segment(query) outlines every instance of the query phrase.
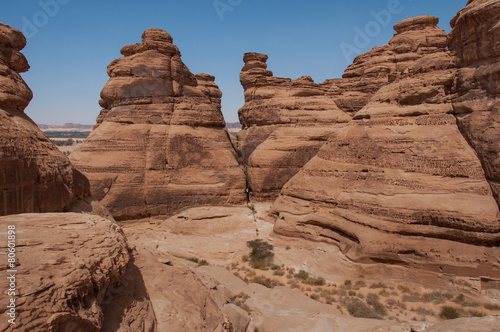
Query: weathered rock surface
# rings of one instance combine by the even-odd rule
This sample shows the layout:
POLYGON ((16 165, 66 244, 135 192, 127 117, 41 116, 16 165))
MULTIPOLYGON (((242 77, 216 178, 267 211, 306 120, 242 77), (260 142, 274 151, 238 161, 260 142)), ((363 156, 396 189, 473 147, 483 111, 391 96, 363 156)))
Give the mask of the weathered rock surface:
POLYGON ((305 76, 295 80, 284 78, 274 77, 271 71, 267 71, 267 55, 256 53, 247 53, 244 57, 245 64, 240 74, 240 80, 245 91, 245 104, 239 111, 240 120, 244 129, 238 133, 238 142, 242 157, 247 169, 247 175, 249 190, 253 198, 257 200, 266 200, 275 198, 281 188, 308 160, 314 156, 333 130, 339 125, 347 123, 352 117, 337 108, 333 100, 327 96, 324 88, 317 84, 309 77, 305 76))
MULTIPOLYGON (((397 33, 388 44, 379 47, 357 57, 352 65, 348 67, 341 79, 327 80, 320 84, 315 84, 310 77, 305 76, 293 81, 289 79, 274 77, 266 67, 267 55, 249 52, 244 58, 245 64, 239 77, 245 90, 245 105, 239 112, 240 120, 244 127, 238 135, 240 148, 247 171, 250 192, 253 198, 264 200, 276 198, 283 185, 290 179, 315 155, 331 134, 344 126, 370 99, 380 88, 392 82, 400 75, 408 72, 409 68, 415 65, 434 70, 446 69, 454 66, 447 55, 441 54, 447 39, 447 34, 436 26, 439 18, 432 16, 422 16, 402 21, 395 26, 397 33)), ((416 101, 406 100, 407 105, 416 101)))
POLYGON ((481 160, 488 180, 500 206, 500 82, 500 2, 495 0, 471 0, 451 21, 452 30, 449 35, 449 47, 455 56, 460 68, 455 76, 453 86, 453 110, 457 117, 460 128, 464 136, 477 153, 481 160))
MULTIPOLYGON (((471 276, 489 275, 499 277, 497 259, 500 242, 500 213, 480 161, 461 133, 452 114, 451 91, 455 69, 454 60, 445 48, 447 39, 438 33, 439 38, 425 39, 429 47, 411 63, 403 64, 405 68, 394 81, 378 90, 365 107, 356 113, 348 125, 332 134, 329 141, 294 178, 285 185, 274 207, 279 215, 274 231, 283 235, 303 237, 317 241, 324 241, 337 245, 352 260, 364 262, 383 262, 471 276)), ((402 21, 394 26, 399 33, 421 35, 425 22, 438 23, 431 17, 421 17, 402 21)), ((412 40, 404 39, 403 43, 412 44, 412 40)))
POLYGON ((86 178, 72 167, 69 161, 23 111, 32 99, 31 91, 19 74, 28 70, 29 66, 24 56, 19 52, 26 44, 26 40, 21 32, 1 23, 0 24, 0 182, 2 186, 0 193, 0 215, 33 212, 58 212, 66 210, 77 200, 89 194, 89 184, 86 178))
POLYGON ((426 15, 407 19, 393 26, 397 33, 388 44, 378 47, 356 57, 352 65, 347 68, 341 79, 326 80, 322 85, 329 88, 328 95, 333 98, 337 105, 343 110, 352 114, 364 107, 375 93, 382 87, 393 81, 399 75, 404 72, 416 61, 428 54, 433 53, 441 49, 446 40, 447 36, 443 30, 437 27, 438 17, 426 15))
MULTIPOLYGON (((103 326, 103 306, 113 301, 115 287, 124 276, 130 260, 129 249, 121 229, 111 221, 99 217, 72 213, 62 214, 48 213, 46 214, 23 214, 0 217, 0 222, 3 226, 0 235, 1 250, 5 258, 7 250, 7 225, 14 225, 16 229, 16 312, 15 331, 99 331, 103 326)), ((151 331, 154 326, 154 314, 151 310, 147 297, 135 303, 136 308, 141 307, 151 314, 134 317, 138 321, 143 321, 144 331, 151 331)), ((11 327, 7 320, 6 310, 10 297, 5 294, 0 300, 2 317, 0 331, 12 331, 11 327)), ((3 277, 0 282, 0 286, 6 291, 9 287, 8 279, 3 277)), ((9 274, 4 263, 1 270, 4 275, 9 274)))
POLYGON ((90 180, 93 194, 106 206, 117 220, 138 218, 153 215, 170 215, 180 210, 194 206, 211 205, 232 205, 239 204, 246 200, 246 182, 244 173, 238 163, 236 153, 231 143, 220 108, 221 93, 214 81, 214 77, 206 74, 193 75, 181 60, 180 53, 167 32, 157 29, 149 29, 143 33, 142 43, 123 47, 121 51, 124 57, 112 61, 108 68, 109 80, 102 90, 100 104, 105 108, 98 118, 96 127, 82 147, 71 155, 71 160, 90 180))
MULTIPOLYGON (((176 259, 168 255, 159 255, 151 252, 141 246, 137 247, 138 255, 135 261, 144 279, 144 284, 149 294, 156 315, 157 325, 156 331, 205 331, 223 332, 224 315, 209 288, 188 268, 179 263, 176 259)), ((224 303, 230 302, 229 298, 224 298, 224 303)))

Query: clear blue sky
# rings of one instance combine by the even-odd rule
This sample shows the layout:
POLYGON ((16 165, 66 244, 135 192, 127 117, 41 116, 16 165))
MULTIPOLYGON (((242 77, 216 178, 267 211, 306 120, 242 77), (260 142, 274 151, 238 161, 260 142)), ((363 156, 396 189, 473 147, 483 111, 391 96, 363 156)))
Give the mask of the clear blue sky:
POLYGON ((448 32, 450 19, 466 4, 467 0, 361 0, 357 1, 239 0, 134 0, 25 0, 2 2, 0 21, 27 33, 29 45, 23 50, 32 68, 22 76, 34 92, 34 98, 26 112, 36 123, 59 124, 70 122, 93 124, 100 110, 98 103, 100 91, 108 79, 106 67, 112 60, 121 56, 119 50, 124 45, 140 42, 142 32, 148 28, 160 28, 168 31, 181 51, 183 60, 193 73, 205 72, 214 76, 224 95, 222 105, 226 122, 238 122, 237 111, 243 104, 243 90, 239 82, 239 73, 243 65, 242 57, 245 52, 261 52, 269 55, 268 68, 277 76, 295 78, 308 74, 317 82, 339 77, 349 64, 341 49, 341 45, 355 45, 356 31, 371 28, 366 45, 357 45, 361 53, 388 42, 394 33, 392 26, 400 20, 414 16, 428 14, 440 17, 440 27, 448 32), (391 5, 398 9, 387 18, 378 23, 371 13, 389 9, 391 5))

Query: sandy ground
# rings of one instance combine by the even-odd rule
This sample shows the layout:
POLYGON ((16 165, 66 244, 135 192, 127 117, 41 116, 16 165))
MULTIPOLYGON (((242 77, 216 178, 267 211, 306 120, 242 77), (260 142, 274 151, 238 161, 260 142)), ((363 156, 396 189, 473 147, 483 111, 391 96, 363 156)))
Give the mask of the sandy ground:
MULTIPOLYGON (((157 217, 132 221, 119 222, 131 244, 144 246, 152 252, 170 254, 183 259, 194 268, 198 265, 192 261, 200 262, 204 260, 211 266, 218 266, 248 282, 252 282, 255 277, 260 276, 273 280, 318 302, 334 311, 327 315, 342 315, 349 316, 348 303, 356 299, 368 304, 371 309, 378 304, 381 318, 397 322, 440 322, 439 314, 443 306, 454 307, 465 317, 500 314, 500 306, 491 303, 486 307, 487 299, 477 291, 477 281, 440 275, 429 272, 409 270, 403 267, 380 264, 355 264, 346 259, 337 247, 324 243, 317 243, 300 239, 284 238, 273 233, 273 219, 270 214, 270 204, 259 203, 249 207, 206 207, 190 209, 170 218, 157 217), (252 268, 249 263, 241 260, 251 252, 246 243, 256 239, 260 239, 274 245, 274 269, 261 270, 252 268), (296 274, 303 269, 312 277, 321 277, 325 279, 325 286, 315 286, 304 283, 296 274)), ((221 283, 229 281, 225 278, 221 283)))

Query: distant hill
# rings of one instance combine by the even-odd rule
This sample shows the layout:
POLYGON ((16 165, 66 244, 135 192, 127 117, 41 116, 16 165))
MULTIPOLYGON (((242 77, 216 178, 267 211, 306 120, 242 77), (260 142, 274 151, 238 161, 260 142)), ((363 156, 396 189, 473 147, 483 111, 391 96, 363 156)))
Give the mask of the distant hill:
POLYGON ((67 123, 63 125, 55 125, 37 124, 40 129, 45 132, 48 131, 92 131, 94 125, 90 125, 73 123, 67 123))
POLYGON ((241 129, 242 127, 242 126, 239 122, 236 122, 232 123, 226 123, 226 127, 229 129, 241 129))

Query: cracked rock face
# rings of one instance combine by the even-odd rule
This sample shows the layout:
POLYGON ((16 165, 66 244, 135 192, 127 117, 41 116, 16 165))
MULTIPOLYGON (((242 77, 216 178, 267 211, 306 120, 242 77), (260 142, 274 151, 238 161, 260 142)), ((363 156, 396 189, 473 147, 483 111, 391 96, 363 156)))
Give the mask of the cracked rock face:
POLYGON ((112 61, 108 67, 109 80, 102 90, 100 103, 104 108, 97 120, 97 125, 83 146, 71 155, 71 160, 90 180, 93 194, 107 207, 116 219, 132 219, 155 215, 170 215, 180 210, 195 206, 210 205, 235 205, 246 201, 246 182, 244 173, 240 167, 221 112, 220 99, 222 95, 212 76, 205 74, 193 75, 182 61, 179 50, 172 42, 172 38, 167 32, 157 29, 148 29, 142 35, 142 43, 123 47, 121 51, 124 57, 112 61))
MULTIPOLYGON (((283 235, 304 237, 316 241, 324 241, 337 245, 352 260, 363 262, 384 262, 477 277, 483 274, 498 277, 498 246, 500 242, 500 213, 480 160, 461 132, 454 114, 452 87, 456 71, 454 58, 446 48, 446 41, 439 32, 437 40, 420 37, 424 30, 438 23, 431 17, 418 17, 395 24, 397 33, 414 34, 428 43, 424 52, 420 51, 391 82, 378 90, 364 107, 355 114, 349 124, 334 132, 328 141, 303 169, 285 185, 274 207, 279 215, 275 227, 275 232, 283 235)), ((401 39, 400 49, 422 50, 422 42, 401 39)), ((400 44, 397 34, 389 44, 400 44)))
POLYGON ((34 212, 58 212, 66 210, 77 200, 89 195, 89 184, 86 178, 79 172, 74 169, 69 161, 27 115, 23 111, 32 99, 32 92, 18 73, 26 72, 29 68, 28 62, 21 52, 27 41, 21 32, 7 25, 0 23, 0 181, 3 185, 0 195, 0 215, 34 212))

